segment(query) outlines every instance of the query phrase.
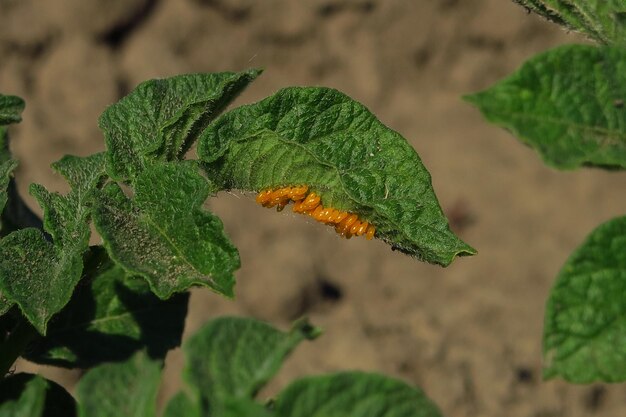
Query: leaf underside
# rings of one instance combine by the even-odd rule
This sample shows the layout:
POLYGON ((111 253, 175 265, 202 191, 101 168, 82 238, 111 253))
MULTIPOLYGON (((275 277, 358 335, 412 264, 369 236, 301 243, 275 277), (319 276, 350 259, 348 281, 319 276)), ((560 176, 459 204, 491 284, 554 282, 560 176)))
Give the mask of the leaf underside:
POLYGON ((626 217, 620 217, 603 224, 593 231, 583 244, 570 257, 559 274, 555 285, 551 292, 547 303, 543 347, 546 358, 545 378, 553 378, 559 376, 573 383, 589 383, 594 381, 615 382, 626 382, 626 352, 621 347, 626 346, 626 259, 626 217))
POLYGON ((451 232, 432 189, 430 175, 415 152, 404 138, 378 121, 365 107, 336 90, 325 88, 286 88, 258 103, 237 108, 220 117, 205 130, 199 138, 198 153, 208 176, 223 190, 233 188, 252 191, 304 184, 321 196, 323 205, 355 213, 376 227, 376 236, 390 244, 396 249, 428 262, 447 265, 458 255, 470 255, 476 252, 451 232))
POLYGON ((546 164, 559 169, 573 169, 582 166, 596 166, 617 169, 626 169, 626 50, 613 47, 596 47, 580 45, 569 45, 556 48, 530 59, 517 72, 485 91, 464 97, 470 102, 477 106, 489 121, 509 130, 523 142, 538 151, 546 164))

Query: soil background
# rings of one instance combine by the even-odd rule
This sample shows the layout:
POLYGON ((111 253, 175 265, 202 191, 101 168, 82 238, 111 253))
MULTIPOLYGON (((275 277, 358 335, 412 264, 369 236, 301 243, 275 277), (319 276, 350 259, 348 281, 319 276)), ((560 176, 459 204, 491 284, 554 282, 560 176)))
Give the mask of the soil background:
MULTIPOLYGON (((626 174, 596 170, 558 172, 543 166, 536 154, 499 128, 488 125, 474 108, 460 100, 462 94, 483 89, 510 73, 533 54, 560 44, 586 41, 547 23, 507 0, 434 0, 424 1, 378 0, 231 0, 0 0, 0 92, 22 96, 28 101, 23 123, 13 128, 13 148, 21 162, 18 177, 23 192, 31 181, 64 192, 64 182, 50 171, 49 164, 68 153, 84 155, 104 149, 96 118, 108 106, 145 79, 191 72, 232 71, 261 66, 266 72, 238 99, 237 104, 257 101, 282 87, 294 85, 323 85, 338 88, 369 107, 383 122, 409 139, 431 173, 439 200, 459 236, 479 250, 478 256, 461 259, 445 269, 416 262, 379 242, 362 239, 343 241, 330 230, 286 211, 278 213, 256 206, 251 195, 224 192, 207 204, 222 217, 228 232, 240 250, 243 266, 237 274, 237 301, 226 301, 206 290, 193 292, 185 334, 189 334, 211 318, 221 314, 251 315, 285 328, 298 316, 307 315, 326 331, 322 338, 299 347, 263 394, 267 396, 297 376, 348 369, 384 372, 421 386, 447 416, 572 417, 626 415, 626 386, 574 386, 558 381, 542 382, 541 339, 545 300, 562 263, 596 225, 624 212, 626 174)), ((160 401, 178 390, 183 359, 177 349, 168 358, 160 401)), ((72 389, 78 373, 45 368, 41 371, 72 389)), ((33 369, 33 365, 21 363, 19 369, 33 369)))

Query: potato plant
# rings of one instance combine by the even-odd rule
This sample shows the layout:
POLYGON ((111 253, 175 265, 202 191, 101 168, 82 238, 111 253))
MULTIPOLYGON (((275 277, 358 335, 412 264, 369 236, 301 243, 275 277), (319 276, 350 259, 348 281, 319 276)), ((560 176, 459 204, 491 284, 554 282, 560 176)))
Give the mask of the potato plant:
MULTIPOLYGON (((106 151, 85 157, 67 156, 52 165, 67 181, 72 191, 63 196, 34 183, 29 189, 44 211, 42 221, 27 208, 18 195, 12 173, 18 164, 10 154, 7 126, 20 121, 24 102, 16 96, 0 95, 0 331, 0 416, 156 416, 157 393, 164 357, 170 349, 180 345, 190 287, 205 287, 225 297, 234 297, 234 273, 240 265, 239 253, 223 230, 222 222, 202 205, 218 192, 232 189, 261 193, 263 205, 283 208, 292 202, 298 211, 334 227, 342 236, 364 235, 387 242, 392 248, 422 261, 448 266, 456 256, 472 255, 476 251, 453 234, 435 196, 428 171, 405 139, 385 126, 362 105, 334 89, 288 87, 259 102, 219 114, 261 72, 255 69, 239 73, 192 74, 145 82, 103 112, 98 123, 106 140, 106 151), (87 370, 77 385, 76 399, 58 385, 39 376, 11 372, 12 364, 20 356, 37 363, 87 370), (89 247, 92 222, 103 244, 89 247)), ((439 412, 420 389, 381 375, 346 371, 296 380, 271 400, 261 403, 254 397, 299 342, 317 337, 321 331, 302 318, 286 333, 254 319, 228 317, 214 319, 183 344, 187 362, 184 371, 185 388, 166 405, 163 416, 353 416, 440 416, 439 412)))
MULTIPOLYGON (((597 45, 569 45, 555 48, 530 59, 518 71, 485 91, 467 96, 467 100, 477 106, 488 120, 509 130, 525 144, 535 149, 548 166, 564 170, 593 167, 614 171, 626 170, 626 5, 623 1, 579 0, 515 0, 526 8, 568 29, 581 32, 594 41, 597 45)), ((626 301, 626 217, 617 217, 597 227, 567 261, 558 275, 547 302, 543 345, 545 357, 544 378, 560 377, 573 383, 590 383, 594 381, 626 382, 626 301)))

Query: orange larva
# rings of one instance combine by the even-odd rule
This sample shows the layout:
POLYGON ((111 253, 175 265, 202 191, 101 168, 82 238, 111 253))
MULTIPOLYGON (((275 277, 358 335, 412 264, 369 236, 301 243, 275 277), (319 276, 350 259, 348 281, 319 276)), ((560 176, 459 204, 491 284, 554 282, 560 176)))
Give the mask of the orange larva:
POLYGON ((360 221, 356 214, 322 206, 320 196, 313 192, 308 193, 308 186, 302 186, 298 187, 285 187, 274 190, 264 190, 259 193, 256 198, 257 203, 269 208, 277 206, 277 211, 282 211, 289 202, 294 202, 293 211, 297 213, 306 214, 318 221, 335 227, 335 230, 339 235, 348 239, 354 235, 358 236, 365 235, 367 240, 371 240, 375 234, 375 227, 366 221, 360 221))

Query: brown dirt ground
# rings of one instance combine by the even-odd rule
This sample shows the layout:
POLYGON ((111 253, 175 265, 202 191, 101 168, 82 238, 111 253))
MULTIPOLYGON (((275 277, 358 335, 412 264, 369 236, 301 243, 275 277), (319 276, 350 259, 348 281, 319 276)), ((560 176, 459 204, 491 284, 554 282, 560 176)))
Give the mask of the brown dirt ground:
MULTIPOLYGON (((462 238, 480 250, 477 257, 458 260, 448 269, 422 264, 390 250, 385 244, 358 239, 344 242, 327 229, 285 212, 280 214, 257 207, 251 197, 225 193, 210 202, 241 252, 243 267, 238 274, 237 301, 225 301, 207 291, 194 291, 186 335, 218 314, 252 315, 286 328, 291 320, 305 313, 326 331, 323 337, 298 349, 266 392, 271 392, 300 375, 347 369, 361 369, 388 373, 420 386, 439 404, 446 416, 574 417, 595 415, 613 417, 626 415, 626 386, 573 386, 559 381, 541 382, 541 340, 544 303, 555 276, 567 256, 597 224, 624 212, 626 197, 614 191, 626 187, 626 175, 595 170, 561 173, 544 167, 533 152, 517 143, 507 132, 486 124, 476 110, 461 101, 459 95, 485 88, 512 71, 533 54, 559 44, 583 41, 503 0, 439 0, 412 2, 397 0, 262 0, 111 0, 104 2, 77 0, 0 0, 0 92, 22 95, 28 103, 23 122, 13 130, 14 150, 22 162, 18 175, 23 189, 32 181, 63 191, 64 185, 47 167, 66 153, 85 155, 104 148, 96 120, 103 109, 142 80, 188 72, 238 70, 252 66, 265 68, 265 73, 238 101, 253 102, 287 85, 322 85, 336 87, 368 106, 381 120, 410 140, 431 172, 438 197, 462 238)), ((180 385, 181 352, 173 351, 168 360, 161 397, 169 397, 180 385)), ((45 373, 71 387, 77 373, 44 368, 45 373)))

